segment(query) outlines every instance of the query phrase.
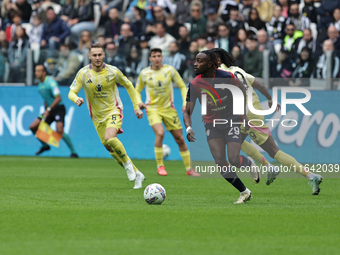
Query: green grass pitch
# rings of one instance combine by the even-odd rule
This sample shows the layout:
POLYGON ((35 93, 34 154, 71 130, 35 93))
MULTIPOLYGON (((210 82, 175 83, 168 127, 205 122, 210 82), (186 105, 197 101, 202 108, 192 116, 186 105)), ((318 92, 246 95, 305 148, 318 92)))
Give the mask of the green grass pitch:
POLYGON ((311 196, 312 189, 304 178, 279 178, 269 186, 265 186, 265 177, 259 185, 254 185, 251 179, 244 179, 244 183, 252 190, 254 198, 250 202, 242 205, 233 205, 240 194, 223 179, 201 178, 196 179, 186 176, 182 162, 172 161, 164 161, 169 175, 164 178, 157 175, 154 161, 135 160, 135 164, 142 170, 147 179, 142 187, 154 182, 162 184, 166 188, 167 196, 165 201, 161 206, 147 204, 143 198, 143 190, 132 190, 133 182, 128 181, 124 170, 117 165, 113 159, 77 159, 33 157, 0 157, 0 255, 7 255, 90 254, 237 254, 287 254, 291 255, 300 254, 340 254, 340 203, 339 199, 340 179, 325 179, 321 185, 321 192, 319 196, 311 196))

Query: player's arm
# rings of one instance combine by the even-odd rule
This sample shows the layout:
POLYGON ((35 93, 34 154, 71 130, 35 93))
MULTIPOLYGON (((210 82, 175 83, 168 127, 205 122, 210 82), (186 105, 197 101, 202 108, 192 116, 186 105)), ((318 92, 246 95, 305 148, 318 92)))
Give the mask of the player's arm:
POLYGON ((184 124, 186 128, 187 136, 187 140, 191 142, 195 142, 196 138, 194 137, 195 133, 192 129, 191 126, 192 123, 191 118, 192 113, 195 107, 196 100, 197 96, 193 87, 189 82, 189 84, 186 99, 186 104, 185 109, 183 114, 183 118, 184 124), (189 92, 192 91, 192 93, 189 92))
POLYGON ((141 97, 141 93, 145 85, 143 79, 143 73, 140 73, 140 74, 137 79, 135 91, 136 91, 137 98, 138 100, 138 104, 140 109, 145 109, 146 107, 146 105, 142 102, 141 97))
POLYGON ((181 91, 182 99, 183 100, 182 111, 184 114, 186 103, 187 88, 183 80, 178 72, 175 68, 172 68, 172 73, 171 71, 172 77, 173 82, 177 84, 177 85, 181 91))
MULTIPOLYGON (((269 90, 262 84, 255 80, 253 84, 252 85, 253 88, 256 89, 267 98, 269 107, 271 108, 272 104, 272 96, 270 94, 269 90)), ((281 108, 280 104, 278 102, 277 104, 276 111, 279 111, 281 108)))
POLYGON ((126 88, 132 102, 134 110, 134 112, 138 119, 140 119, 143 117, 143 113, 140 109, 139 106, 138 102, 139 103, 136 91, 135 90, 133 85, 129 79, 125 76, 123 74, 120 70, 117 69, 116 79, 117 80, 115 81, 126 88))
POLYGON ((77 96, 77 95, 82 87, 82 73, 83 72, 79 71, 76 76, 76 77, 72 83, 70 87, 70 92, 69 90, 68 98, 74 103, 79 106, 81 106, 84 102, 83 98, 77 96))

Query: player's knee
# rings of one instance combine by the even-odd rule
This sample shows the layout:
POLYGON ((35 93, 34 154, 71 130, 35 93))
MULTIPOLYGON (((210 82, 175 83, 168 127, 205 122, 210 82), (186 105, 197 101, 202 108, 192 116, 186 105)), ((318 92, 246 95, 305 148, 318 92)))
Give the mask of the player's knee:
POLYGON ((176 143, 181 146, 182 145, 185 143, 183 136, 182 135, 180 136, 175 138, 176 143))
POLYGON ((229 161, 231 165, 235 166, 239 166, 240 164, 240 162, 239 155, 235 156, 237 155, 232 155, 234 156, 229 157, 229 161))
POLYGON ((221 155, 222 156, 214 156, 214 158, 216 165, 221 166, 225 165, 226 161, 226 158, 221 155))
POLYGON ((113 152, 112 148, 108 145, 104 145, 104 146, 106 149, 107 150, 111 153, 113 152))
POLYGON ((165 130, 157 130, 155 134, 156 134, 156 136, 162 139, 163 139, 165 134, 164 131, 165 130))

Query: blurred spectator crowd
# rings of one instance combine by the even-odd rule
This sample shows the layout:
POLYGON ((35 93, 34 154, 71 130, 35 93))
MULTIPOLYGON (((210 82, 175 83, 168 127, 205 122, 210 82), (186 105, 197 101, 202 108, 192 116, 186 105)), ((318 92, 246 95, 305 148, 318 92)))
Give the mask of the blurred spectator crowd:
POLYGON ((309 86, 309 79, 301 78, 327 78, 326 51, 332 51, 331 72, 332 78, 338 78, 340 63, 339 59, 340 41, 339 37, 340 25, 340 0, 239 0, 114 0, 99 0, 95 1, 83 0, 2 0, 1 4, 0 17, 0 82, 26 82, 28 52, 32 52, 31 58, 33 67, 38 64, 44 64, 51 75, 62 85, 69 85, 80 67, 88 63, 88 47, 96 41, 105 45, 106 57, 105 62, 118 67, 128 78, 134 81, 142 69, 149 65, 148 54, 150 48, 157 47, 163 49, 164 63, 174 66, 187 82, 194 77, 193 65, 197 53, 202 50, 220 47, 232 54, 237 64, 247 72, 257 77, 263 77, 263 50, 269 50, 270 78, 281 78, 288 83, 275 85, 309 86))

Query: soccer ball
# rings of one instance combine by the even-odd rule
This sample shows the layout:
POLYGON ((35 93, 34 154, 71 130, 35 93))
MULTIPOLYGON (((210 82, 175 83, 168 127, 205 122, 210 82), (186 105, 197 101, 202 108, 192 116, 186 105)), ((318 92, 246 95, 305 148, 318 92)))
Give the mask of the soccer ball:
POLYGON ((169 156, 171 152, 171 150, 169 146, 165 144, 163 144, 163 158, 165 158, 169 156))
POLYGON ((149 204, 160 204, 165 200, 166 196, 166 192, 163 186, 157 183, 154 183, 147 186, 144 191, 144 197, 145 201, 149 204))

